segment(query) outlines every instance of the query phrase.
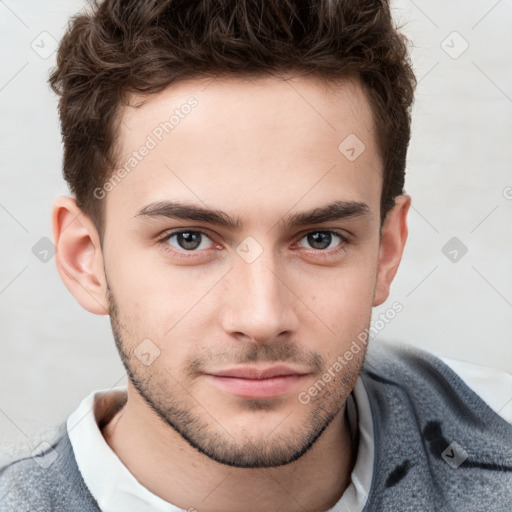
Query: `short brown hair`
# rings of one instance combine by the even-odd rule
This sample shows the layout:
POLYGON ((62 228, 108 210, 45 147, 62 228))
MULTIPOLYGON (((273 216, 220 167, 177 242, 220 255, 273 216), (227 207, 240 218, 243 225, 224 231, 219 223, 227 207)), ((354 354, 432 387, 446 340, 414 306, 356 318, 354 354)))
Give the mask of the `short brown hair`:
POLYGON ((388 0, 106 0, 99 4, 97 0, 89 0, 89 12, 73 16, 58 49, 57 63, 48 80, 52 88, 60 96, 59 109, 64 148, 63 174, 82 211, 91 217, 102 237, 104 225, 102 201, 94 195, 95 188, 103 186, 117 167, 116 142, 120 109, 131 93, 147 95, 157 93, 173 83, 194 77, 267 75, 290 71, 308 74, 328 80, 355 77, 362 83, 373 111, 378 145, 384 166, 383 188, 381 199, 381 222, 403 190, 407 150, 410 137, 410 114, 416 82, 408 52, 406 37, 397 30, 392 19, 388 0))

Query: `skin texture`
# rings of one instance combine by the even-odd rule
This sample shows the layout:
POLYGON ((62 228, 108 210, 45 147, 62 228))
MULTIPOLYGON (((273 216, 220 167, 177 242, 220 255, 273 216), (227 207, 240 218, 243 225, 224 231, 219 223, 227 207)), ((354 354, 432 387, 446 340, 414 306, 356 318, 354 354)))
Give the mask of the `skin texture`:
MULTIPOLYGON (((120 158, 124 162, 171 113, 193 95, 198 103, 129 173, 105 194, 105 235, 102 245, 93 224, 70 197, 58 198, 53 207, 53 222, 58 268, 64 283, 82 306, 95 314, 110 314, 115 340, 129 377, 126 405, 102 431, 107 442, 136 478, 152 492, 183 509, 193 507, 198 511, 320 511, 333 506, 348 486, 356 455, 345 416, 345 400, 352 390, 364 360, 364 347, 306 405, 298 400, 299 393, 309 390, 369 325, 372 307, 384 303, 400 261, 407 236, 406 218, 411 199, 406 195, 399 196, 381 227, 379 212, 383 166, 376 143, 370 107, 358 81, 344 81, 331 88, 315 78, 198 79, 176 84, 148 99, 138 108, 128 107, 123 111, 119 137, 120 158), (216 385, 205 373, 243 366, 262 369, 282 363, 303 375, 285 392, 269 398, 244 398, 216 385), (148 205, 171 200, 223 212, 239 220, 238 228, 201 221, 139 215, 148 205), (291 215, 324 207, 337 200, 367 205, 364 212, 339 219, 287 227, 284 222, 291 215), (366 146, 361 155, 352 162, 337 148, 349 134, 355 134, 366 146), (189 230, 186 238, 174 234, 189 230)), ((132 106, 144 98, 132 97, 132 106)))

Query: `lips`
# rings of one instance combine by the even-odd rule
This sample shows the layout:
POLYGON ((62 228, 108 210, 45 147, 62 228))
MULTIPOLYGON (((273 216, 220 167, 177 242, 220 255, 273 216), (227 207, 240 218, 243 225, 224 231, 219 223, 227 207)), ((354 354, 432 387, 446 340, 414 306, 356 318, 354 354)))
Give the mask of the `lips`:
POLYGON ((261 369, 250 367, 240 367, 216 371, 204 375, 209 383, 224 391, 237 396, 245 398, 271 398, 281 396, 291 391, 306 377, 307 373, 284 365, 280 365, 261 369))
POLYGON ((293 369, 287 366, 281 366, 268 367, 264 370, 251 367, 243 367, 223 370, 210 373, 210 375, 221 377, 231 377, 235 378, 259 380, 281 376, 300 375, 304 375, 305 373, 293 369))

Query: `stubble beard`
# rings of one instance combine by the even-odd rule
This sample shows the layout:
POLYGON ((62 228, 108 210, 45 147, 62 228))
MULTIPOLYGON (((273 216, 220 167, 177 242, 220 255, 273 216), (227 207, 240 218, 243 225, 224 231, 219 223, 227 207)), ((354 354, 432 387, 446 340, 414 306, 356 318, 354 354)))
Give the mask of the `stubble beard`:
MULTIPOLYGON (((127 346, 122 335, 123 328, 117 303, 107 286, 110 320, 115 343, 130 382, 148 406, 164 423, 175 431, 191 446, 215 462, 232 467, 243 468, 270 468, 288 464, 298 459, 308 452, 344 407, 345 402, 355 383, 364 359, 364 353, 356 364, 346 367, 341 375, 337 386, 325 386, 310 403, 311 409, 308 415, 297 425, 292 426, 284 433, 275 433, 270 436, 255 437, 246 432, 243 439, 238 439, 224 428, 215 417, 215 411, 209 411, 207 405, 200 404, 172 374, 169 370, 155 365, 145 366, 132 354, 126 350, 127 346)), ((257 411, 274 410, 282 402, 278 399, 245 399, 243 403, 245 410, 257 411)), ((276 353, 271 344, 264 349, 264 359, 257 354, 253 345, 251 355, 247 355, 245 362, 257 360, 263 361, 284 360, 282 343, 276 353)), ((310 358, 311 363, 316 367, 316 375, 322 376, 326 368, 320 356, 310 358)), ((297 401, 297 407, 306 407, 297 401)))

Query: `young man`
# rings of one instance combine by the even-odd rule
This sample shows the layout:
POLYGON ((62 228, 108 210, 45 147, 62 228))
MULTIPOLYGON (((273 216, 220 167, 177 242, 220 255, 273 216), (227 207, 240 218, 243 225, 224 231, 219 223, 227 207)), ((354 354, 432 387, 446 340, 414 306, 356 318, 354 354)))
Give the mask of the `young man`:
MULTIPOLYGON (((77 301, 92 314, 109 314, 115 341, 129 378, 128 387, 92 392, 37 456, 17 459, 0 470, 0 511, 197 511, 201 512, 509 510, 512 497, 512 426, 443 362, 427 353, 368 340, 372 307, 385 303, 406 242, 410 197, 402 192, 415 81, 404 38, 394 29, 387 2, 342 0, 241 2, 108 0, 75 18, 61 44, 50 84, 59 95, 64 148, 64 174, 75 197, 60 197, 53 206, 53 224, 59 274, 77 301)), ((494 377, 495 393, 502 393, 510 381, 494 377)), ((387 310, 394 315, 401 307, 397 302, 387 310)))

